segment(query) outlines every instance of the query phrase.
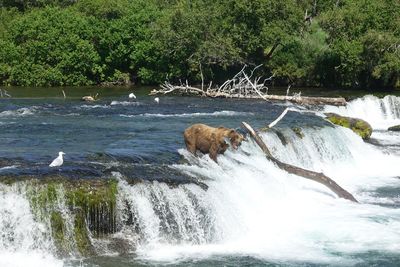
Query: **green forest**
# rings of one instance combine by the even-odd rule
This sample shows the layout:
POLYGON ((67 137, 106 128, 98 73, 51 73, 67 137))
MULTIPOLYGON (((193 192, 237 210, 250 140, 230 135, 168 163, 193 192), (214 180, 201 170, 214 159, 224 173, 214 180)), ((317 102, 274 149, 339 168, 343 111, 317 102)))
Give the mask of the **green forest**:
POLYGON ((373 90, 400 88, 400 0, 392 0, 178 0, 0 0, 0 85, 23 86, 71 86, 132 83, 146 85, 156 85, 168 79, 172 81, 187 80, 194 84, 201 82, 201 72, 206 81, 220 82, 233 75, 245 65, 252 66, 262 65, 258 74, 267 77, 274 75, 273 84, 284 86, 291 84, 298 86, 338 88, 359 88, 373 90))

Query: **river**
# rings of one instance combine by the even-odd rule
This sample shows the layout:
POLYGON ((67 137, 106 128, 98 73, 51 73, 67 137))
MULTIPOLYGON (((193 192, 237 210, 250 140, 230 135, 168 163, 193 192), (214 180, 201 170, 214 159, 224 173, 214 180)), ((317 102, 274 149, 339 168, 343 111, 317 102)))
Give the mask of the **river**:
MULTIPOLYGON (((400 124, 400 97, 394 96, 377 97, 369 95, 356 97, 345 107, 326 106, 306 108, 285 103, 269 103, 262 100, 217 99, 170 96, 160 96, 160 104, 147 94, 147 89, 135 91, 137 100, 128 99, 129 89, 108 89, 88 88, 85 94, 99 93, 100 99, 92 104, 80 101, 82 90, 72 89, 66 90, 67 99, 62 98, 61 89, 30 91, 16 88, 8 90, 13 98, 0 98, 0 179, 11 177, 19 182, 9 185, 5 183, 0 186, 0 266, 100 266, 324 266, 398 266, 400 259, 400 133, 386 131, 389 126, 400 124), (49 175, 66 177, 72 181, 76 179, 117 179, 117 218, 120 226, 113 237, 127 240, 124 254, 108 250, 93 238, 93 243, 99 255, 83 256, 76 252, 61 256, 55 253, 55 242, 45 218, 39 219, 35 214, 26 192, 26 187, 19 177, 44 177, 49 175), (257 146, 251 141, 245 141, 237 152, 229 150, 214 163, 208 156, 193 157, 185 150, 182 134, 185 128, 195 123, 239 128, 242 121, 248 122, 255 128, 261 128, 271 122, 287 107, 293 108, 275 127, 280 134, 271 131, 260 134, 275 156, 286 163, 324 173, 358 198, 359 204, 338 198, 325 187, 283 171, 267 160, 257 146), (334 112, 368 121, 374 129, 370 142, 366 142, 348 129, 331 125, 323 119, 323 112, 334 112), (60 168, 48 168, 49 163, 57 156, 59 151, 65 152, 64 163, 60 168), (194 183, 186 183, 187 177, 207 185, 207 190, 194 183), (300 128, 305 137, 298 136, 292 128, 300 128), (134 223, 123 223, 132 215, 134 223), (132 179, 139 179, 139 183, 128 183, 132 179)), ((68 218, 67 205, 60 202, 59 207, 68 218)), ((59 200, 64 193, 60 189, 59 200)))

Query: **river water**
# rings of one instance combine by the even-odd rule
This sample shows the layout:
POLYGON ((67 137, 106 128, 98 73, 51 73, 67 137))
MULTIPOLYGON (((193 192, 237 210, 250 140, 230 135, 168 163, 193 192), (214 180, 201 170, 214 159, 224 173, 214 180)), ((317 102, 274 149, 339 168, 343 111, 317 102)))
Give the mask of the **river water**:
MULTIPOLYGON (((113 176, 119 179, 117 203, 129 203, 130 212, 135 215, 135 225, 123 226, 115 236, 122 236, 132 244, 128 254, 102 253, 98 256, 83 258, 76 255, 59 258, 53 252, 53 239, 44 224, 36 220, 23 190, 3 184, 0 189, 0 266, 238 266, 399 266, 400 255, 400 133, 386 131, 389 126, 400 124, 400 98, 395 96, 384 97, 364 96, 352 100, 347 107, 338 108, 329 106, 306 108, 284 103, 269 103, 259 100, 217 99, 161 96, 159 105, 144 91, 138 91, 136 101, 129 101, 127 90, 110 91, 106 89, 100 90, 100 100, 92 104, 79 101, 78 91, 67 91, 67 98, 63 99, 59 90, 40 98, 32 92, 28 95, 16 89, 10 92, 13 98, 0 98, 0 177, 60 175, 71 178, 105 178, 113 176), (332 192, 320 185, 282 171, 266 159, 258 147, 251 141, 244 142, 238 151, 228 151, 219 157, 218 165, 206 156, 194 157, 185 150, 182 134, 185 128, 194 123, 239 128, 242 121, 248 122, 255 128, 260 128, 271 122, 287 107, 293 108, 275 127, 279 135, 272 131, 263 133, 262 137, 276 157, 287 163, 324 173, 354 195, 361 202, 357 204, 336 197, 332 192), (322 118, 322 112, 333 112, 364 119, 372 125, 374 131, 370 142, 365 142, 350 130, 333 126, 322 118), (192 183, 171 187, 164 181, 184 182, 189 177, 208 185, 208 191, 192 183), (66 152, 64 166, 50 169, 48 165, 60 151, 66 152), (125 182, 133 177, 147 181, 133 185, 125 182), (305 137, 300 137, 293 131, 294 127, 300 128, 305 137)), ((118 214, 122 219, 126 210, 121 209, 118 214)))

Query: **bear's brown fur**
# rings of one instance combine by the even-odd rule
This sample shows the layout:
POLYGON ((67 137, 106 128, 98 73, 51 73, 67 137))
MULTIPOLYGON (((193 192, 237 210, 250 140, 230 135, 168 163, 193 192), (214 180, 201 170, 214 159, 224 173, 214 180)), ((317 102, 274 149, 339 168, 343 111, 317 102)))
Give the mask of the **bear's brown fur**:
POLYGON ((215 128, 204 124, 195 124, 187 128, 184 132, 184 138, 187 150, 194 154, 198 150, 205 154, 208 153, 211 159, 217 162, 217 154, 222 154, 226 151, 229 146, 225 141, 225 137, 229 139, 231 144, 234 149, 237 149, 238 147, 244 139, 243 135, 240 134, 233 129, 222 127, 215 128))

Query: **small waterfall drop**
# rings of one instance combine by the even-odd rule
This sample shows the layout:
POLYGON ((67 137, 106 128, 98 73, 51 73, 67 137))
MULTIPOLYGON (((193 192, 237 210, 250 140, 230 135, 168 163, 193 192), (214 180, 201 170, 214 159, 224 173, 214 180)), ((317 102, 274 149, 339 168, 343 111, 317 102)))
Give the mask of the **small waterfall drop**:
POLYGON ((389 127, 400 124, 400 97, 389 95, 383 98, 379 98, 375 96, 369 95, 350 101, 345 107, 326 106, 324 112, 333 112, 345 116, 353 117, 362 119, 370 123, 373 129, 385 130, 389 127))
POLYGON ((51 233, 48 222, 38 222, 33 214, 31 205, 28 199, 26 187, 20 184, 8 186, 0 184, 0 266, 14 267, 21 266, 63 266, 62 261, 58 260, 54 257, 55 248, 51 237, 51 233))

